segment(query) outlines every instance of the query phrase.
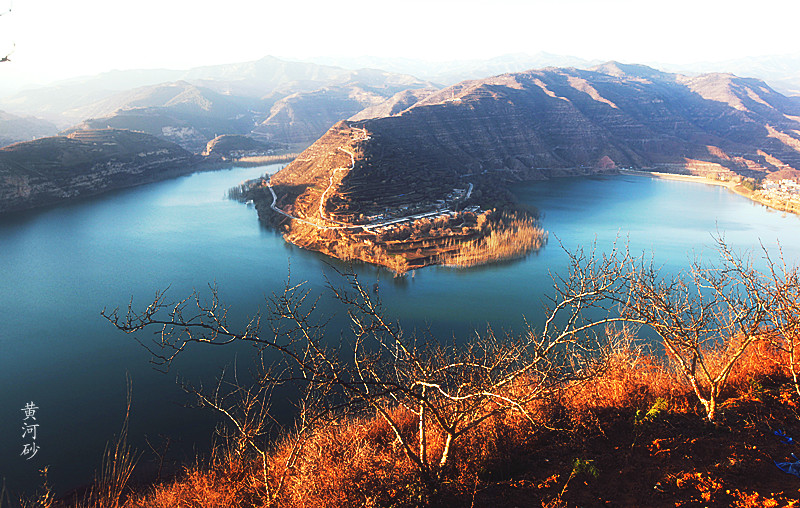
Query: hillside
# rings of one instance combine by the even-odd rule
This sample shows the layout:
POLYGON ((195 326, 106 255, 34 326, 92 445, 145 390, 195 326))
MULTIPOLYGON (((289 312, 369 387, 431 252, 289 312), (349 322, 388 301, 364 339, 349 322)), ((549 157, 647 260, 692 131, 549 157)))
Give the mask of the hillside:
POLYGON ((242 157, 255 156, 272 155, 277 151, 286 148, 282 145, 266 143, 257 141, 250 137, 239 135, 222 135, 216 137, 207 143, 206 147, 202 154, 204 156, 213 156, 220 157, 224 159, 237 159, 242 157))
POLYGON ((424 88, 422 89, 411 89, 402 91, 385 100, 374 106, 368 107, 353 115, 349 120, 356 121, 395 115, 412 106, 421 100, 438 91, 432 88, 424 88))
POLYGON ((32 117, 20 117, 0 110, 0 147, 14 143, 24 141, 29 141, 38 138, 56 134, 57 130, 56 126, 46 121, 32 117))
MULTIPOLYGON (((510 182, 606 172, 627 168, 696 175, 731 181, 800 178, 800 106, 758 80, 741 78, 728 74, 712 74, 693 77, 664 73, 648 67, 610 62, 590 70, 548 68, 461 83, 402 103, 402 96, 391 98, 382 108, 387 116, 339 124, 271 179, 280 211, 294 218, 286 236, 292 243, 340 257, 351 257, 374 262, 374 245, 381 245, 382 254, 401 255, 411 266, 441 262, 443 244, 459 240, 453 234, 462 223, 465 233, 472 223, 465 211, 479 215, 494 208, 513 210, 502 192, 510 182), (420 221, 445 214, 451 214, 432 235, 441 242, 435 250, 425 252, 429 235, 414 236, 420 221), (408 248, 404 252, 393 240, 408 248)), ((261 217, 269 221, 271 215, 269 198, 258 206, 261 217)))
POLYGON ((0 213, 43 206, 70 199, 97 194, 108 190, 144 184, 192 172, 197 159, 179 146, 143 133, 115 130, 78 131, 67 137, 50 137, 13 145, 0 149, 0 213))
POLYGON ((115 95, 85 109, 86 115, 95 115, 65 132, 69 133, 87 129, 124 129, 144 132, 178 144, 184 148, 195 153, 203 150, 207 142, 219 133, 234 134, 247 134, 253 125, 252 109, 260 104, 258 100, 226 96, 207 88, 199 87, 182 81, 141 88, 115 95))
MULTIPOLYGON (((298 92, 278 100, 272 107, 267 118, 253 129, 251 134, 255 137, 266 140, 287 143, 298 143, 307 145, 316 140, 337 122, 357 114, 362 110, 378 106, 397 93, 408 93, 413 94, 415 90, 407 91, 401 86, 393 86, 389 85, 381 87, 368 86, 359 82, 352 82, 340 86, 328 87, 308 92, 298 92)), ((415 83, 416 87, 422 83, 415 83)))
MULTIPOLYGON (((508 178, 536 179, 618 167, 667 169, 686 172, 767 178, 776 171, 796 172, 800 165, 800 104, 773 91, 761 81, 719 73, 692 78, 664 73, 645 67, 609 63, 589 71, 573 69, 547 69, 464 82, 432 94, 393 115, 351 124, 366 129, 370 138, 359 146, 363 154, 353 173, 344 178, 344 184, 369 174, 388 178, 399 185, 429 179, 433 171, 455 178, 485 172, 508 178)), ((295 163, 284 170, 286 175, 305 172, 313 162, 295 163)), ((308 153, 320 151, 319 145, 308 153)))

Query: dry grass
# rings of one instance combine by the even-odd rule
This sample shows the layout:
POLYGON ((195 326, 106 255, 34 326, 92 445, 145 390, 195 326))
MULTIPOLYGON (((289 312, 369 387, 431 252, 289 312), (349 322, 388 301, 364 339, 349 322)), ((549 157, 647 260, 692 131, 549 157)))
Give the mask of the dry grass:
POLYGON ((492 225, 489 235, 459 245, 456 251, 442 256, 441 261, 443 265, 455 267, 471 267, 499 261, 522 257, 534 250, 540 249, 546 243, 547 233, 537 226, 537 222, 533 219, 528 217, 522 217, 512 214, 505 214, 497 223, 492 225))
MULTIPOLYGON (((441 488, 446 500, 454 506, 469 505, 473 496, 518 466, 522 458, 535 452, 538 436, 548 428, 589 428, 605 410, 629 415, 631 421, 636 410, 646 410, 661 398, 666 412, 688 414, 698 411, 690 387, 669 365, 669 360, 641 347, 626 333, 608 333, 610 338, 604 368, 592 379, 566 386, 552 398, 531 403, 527 415, 510 411, 487 420, 463 437, 452 456, 452 464, 443 474, 441 488)), ((287 479, 273 499, 273 506, 313 508, 317 507, 420 506, 425 496, 424 487, 413 464, 408 460, 388 425, 377 415, 364 414, 360 417, 348 417, 309 430, 300 454, 286 471, 297 436, 289 435, 274 444, 268 458, 269 488, 274 493, 283 472, 287 479)), ((148 491, 128 499, 122 506, 134 508, 270 506, 258 457, 244 457, 222 450, 215 454, 208 464, 188 467, 178 480, 149 487, 148 491)), ((755 384, 768 379, 788 379, 782 356, 766 341, 760 341, 740 360, 731 376, 728 396, 740 396, 753 390, 755 384)), ((409 440, 413 441, 417 431, 418 416, 403 408, 394 408, 391 413, 409 440)), ((443 438, 431 432, 429 445, 434 455, 443 445, 443 438)), ((726 351, 714 352, 722 358, 726 351)), ((749 497, 760 495, 749 491, 749 497)))
POLYGON ((576 417, 586 416, 589 411, 606 408, 629 409, 640 409, 649 405, 659 398, 669 400, 673 406, 687 407, 686 398, 690 395, 691 387, 671 366, 667 359, 656 355, 639 343, 626 332, 608 331, 607 335, 609 339, 605 364, 599 375, 586 381, 573 384, 566 388, 564 396, 565 403, 576 417))
MULTIPOLYGON (((752 391, 755 385, 762 384, 765 380, 774 379, 784 379, 790 376, 788 355, 777 348, 768 340, 760 340, 751 345, 734 365, 727 382, 727 395, 731 396, 752 391)), ((708 357, 709 367, 714 372, 718 371, 741 341, 733 340, 721 347, 711 351, 708 357)))

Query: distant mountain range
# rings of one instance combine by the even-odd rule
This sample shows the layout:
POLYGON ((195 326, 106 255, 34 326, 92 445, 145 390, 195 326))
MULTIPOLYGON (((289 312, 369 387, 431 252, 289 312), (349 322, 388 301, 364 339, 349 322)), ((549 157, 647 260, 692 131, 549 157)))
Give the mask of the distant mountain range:
POLYGON ((369 69, 352 70, 309 63, 291 62, 267 57, 257 61, 197 68, 186 71, 157 70, 149 71, 118 71, 66 82, 54 86, 25 91, 0 100, 0 107, 14 113, 23 113, 47 119, 72 132, 83 129, 109 128, 138 130, 176 142, 191 151, 201 151, 209 140, 221 134, 249 134, 264 141, 309 145, 333 124, 406 89, 430 87, 431 83, 410 76, 369 69), (140 85, 126 87, 125 83, 140 85))
POLYGON ((14 143, 33 140, 42 137, 55 135, 58 131, 57 127, 52 123, 33 117, 22 117, 8 113, 4 111, 0 111, 0 147, 14 143))
MULTIPOLYGON (((540 53, 535 55, 512 54, 490 59, 431 63, 418 60, 365 57, 350 59, 317 59, 312 62, 292 62, 270 57, 250 62, 200 67, 187 70, 166 69, 115 71, 66 81, 50 86, 27 90, 0 99, 0 109, 9 112, 0 117, 0 145, 53 134, 60 128, 65 134, 85 129, 111 128, 141 131, 174 142, 195 153, 201 152, 208 141, 221 134, 246 135, 263 142, 291 144, 297 149, 307 146, 337 122, 347 118, 362 119, 385 115, 393 109, 403 109, 425 95, 462 80, 550 67, 589 68, 599 63, 569 56, 540 53), (25 125, 15 117, 25 117, 25 125)), ((800 91, 800 55, 762 59, 750 59, 682 68, 686 72, 728 68, 740 74, 761 77, 785 92, 800 91)))
MULTIPOLYGON (((461 60, 442 62, 433 62, 413 59, 373 57, 345 58, 320 57, 308 60, 314 63, 351 68, 369 67, 382 69, 393 72, 413 75, 419 78, 444 85, 451 85, 464 80, 479 79, 501 74, 518 72, 549 67, 573 67, 586 70, 603 62, 598 60, 589 60, 572 56, 540 52, 532 55, 524 53, 509 54, 487 59, 461 60)), ((654 68, 692 75, 714 72, 731 73, 741 77, 752 77, 764 80, 774 89, 786 95, 800 95, 800 53, 793 54, 747 57, 733 60, 684 64, 674 64, 659 62, 643 62, 654 68)))
POLYGON ((764 80, 773 88, 785 95, 800 96, 800 53, 794 54, 750 57, 719 62, 706 62, 684 65, 674 65, 664 64, 657 67, 667 70, 678 72, 697 74, 706 73, 713 71, 731 73, 744 77, 754 77, 764 80))
POLYGON ((416 59, 396 58, 388 58, 369 56, 350 58, 321 57, 310 59, 311 62, 323 65, 333 65, 345 68, 377 68, 396 73, 407 74, 442 85, 450 85, 469 79, 479 79, 501 74, 548 67, 564 67, 587 68, 603 62, 596 60, 588 60, 577 57, 540 52, 533 55, 522 53, 507 54, 487 59, 457 60, 441 62, 434 62, 416 59))

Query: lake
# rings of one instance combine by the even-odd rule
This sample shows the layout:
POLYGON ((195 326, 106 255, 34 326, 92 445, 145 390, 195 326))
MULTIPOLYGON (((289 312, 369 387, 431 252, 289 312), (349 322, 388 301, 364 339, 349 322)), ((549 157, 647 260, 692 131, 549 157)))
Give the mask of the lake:
MULTIPOLYGON (((336 281, 326 257, 287 245, 277 233, 259 226, 254 208, 224 199, 228 188, 281 166, 207 172, 109 194, 58 207, 0 217, 0 474, 12 492, 29 491, 40 483, 39 470, 49 465, 49 478, 57 493, 88 483, 99 464, 105 444, 120 429, 124 416, 127 373, 132 379, 131 441, 143 454, 141 468, 154 469, 153 449, 167 448, 169 460, 180 460, 208 450, 216 418, 211 413, 184 407, 191 399, 176 385, 176 378, 207 383, 226 365, 249 368, 250 348, 192 348, 166 375, 151 368, 147 352, 129 336, 117 331, 99 315, 103 308, 125 307, 132 297, 135 307, 142 308, 162 289, 177 300, 196 289, 207 296, 209 283, 217 283, 221 300, 231 307, 229 320, 240 323, 263 307, 264 298, 282 289, 290 270, 292 282, 304 282, 313 294, 325 295, 325 273, 336 281), (38 454, 29 461, 20 456, 23 446, 23 406, 32 400, 36 405, 38 454)), ((570 249, 596 241, 599 249, 609 249, 619 236, 636 252, 654 253, 655 262, 667 272, 682 269, 697 255, 714 258, 712 233, 722 232, 733 247, 758 252, 759 240, 773 250, 779 241, 788 260, 796 264, 800 258, 800 218, 767 209, 721 187, 633 176, 564 179, 518 185, 514 190, 522 202, 538 207, 551 240, 543 250, 519 261, 465 270, 429 267, 397 280, 384 270, 362 265, 355 267, 363 282, 380 284, 380 295, 391 316, 399 320, 406 330, 430 330, 437 338, 467 340, 489 324, 498 329, 520 329, 525 315, 534 323, 541 314, 541 300, 551 286, 550 273, 565 270, 567 258, 559 243, 570 249)), ((319 311, 342 324, 341 309, 323 295, 319 311)))

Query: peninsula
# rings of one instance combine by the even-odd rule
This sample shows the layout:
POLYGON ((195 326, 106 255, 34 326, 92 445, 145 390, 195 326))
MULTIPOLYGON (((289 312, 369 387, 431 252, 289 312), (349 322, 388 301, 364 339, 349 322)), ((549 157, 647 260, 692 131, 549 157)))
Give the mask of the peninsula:
POLYGON ((395 179, 362 172, 373 140, 367 129, 341 121, 285 169, 272 177, 247 182, 236 193, 241 200, 253 200, 263 222, 284 228, 286 239, 293 244, 346 260, 360 260, 384 266, 400 274, 409 270, 433 264, 472 266, 498 260, 523 256, 544 244, 547 234, 538 227, 535 211, 517 209, 512 203, 513 199, 506 190, 476 191, 472 180, 481 181, 482 177, 464 178, 446 172, 417 182, 414 175, 397 175, 395 179))
POLYGON ((471 265, 524 255, 543 245, 547 235, 536 225, 537 212, 518 209, 507 189, 515 182, 567 176, 618 173, 621 169, 689 175, 734 183, 749 191, 797 180, 800 173, 800 102, 775 92, 762 81, 725 74, 711 74, 693 77, 664 73, 648 67, 611 62, 589 70, 550 68, 463 82, 439 91, 390 99, 385 107, 376 107, 334 127, 273 178, 250 182, 241 195, 254 201, 262 221, 282 227, 288 242, 342 259, 357 259, 389 267, 397 272, 431 264, 471 265))

